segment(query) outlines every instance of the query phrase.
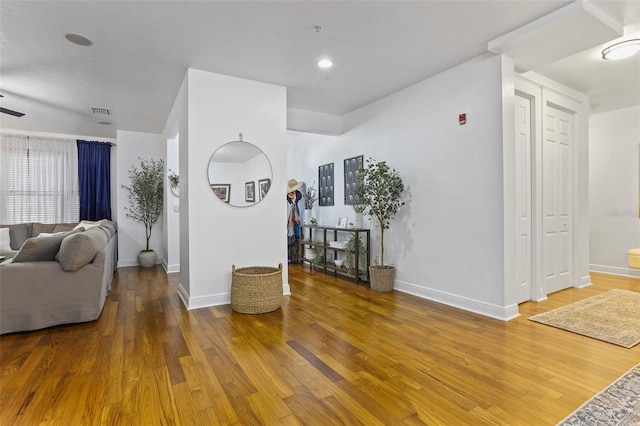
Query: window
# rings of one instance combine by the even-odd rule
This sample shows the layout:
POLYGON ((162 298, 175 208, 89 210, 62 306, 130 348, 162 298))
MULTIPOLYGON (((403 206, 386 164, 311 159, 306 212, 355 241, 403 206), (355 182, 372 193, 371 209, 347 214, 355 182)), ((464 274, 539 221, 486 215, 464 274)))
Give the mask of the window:
POLYGON ((79 221, 79 200, 77 144, 75 140, 54 138, 3 134, 0 138, 0 222, 4 223, 41 222, 45 223, 74 222, 79 221))

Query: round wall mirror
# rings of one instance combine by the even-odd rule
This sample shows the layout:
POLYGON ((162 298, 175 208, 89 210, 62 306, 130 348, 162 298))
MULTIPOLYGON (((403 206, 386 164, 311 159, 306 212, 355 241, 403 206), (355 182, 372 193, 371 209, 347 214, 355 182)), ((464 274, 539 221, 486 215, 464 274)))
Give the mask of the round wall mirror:
POLYGON ((271 185, 272 175, 272 169, 266 154, 256 146, 246 141, 232 141, 221 146, 212 155, 208 164, 208 177, 210 186, 213 192, 221 201, 237 207, 248 207, 261 201, 268 193, 271 185))

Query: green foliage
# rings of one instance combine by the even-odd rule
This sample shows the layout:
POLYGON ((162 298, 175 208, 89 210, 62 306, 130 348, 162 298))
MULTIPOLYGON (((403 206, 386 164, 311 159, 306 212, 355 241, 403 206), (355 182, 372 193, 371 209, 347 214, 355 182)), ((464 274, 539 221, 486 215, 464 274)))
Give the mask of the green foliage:
POLYGON ((345 246, 345 254, 349 260, 347 270, 347 275, 355 276, 355 256, 356 242, 357 240, 358 253, 358 269, 360 278, 366 280, 367 276, 366 266, 367 262, 367 251, 363 243, 359 238, 357 239, 355 237, 355 233, 352 233, 350 237, 345 246))
POLYGON ((381 254, 380 258, 381 262, 381 266, 384 266, 384 230, 389 228, 391 220, 395 217, 399 209, 405 204, 402 198, 404 187, 403 182, 398 172, 394 169, 389 167, 385 161, 377 162, 370 157, 366 162, 366 166, 360 168, 358 178, 358 186, 355 193, 366 206, 364 213, 374 219, 381 232, 381 254))
POLYGON ((314 260, 313 258, 312 264, 318 267, 320 267, 324 266, 325 262, 325 256, 323 251, 322 253, 318 254, 314 260))
POLYGON ((145 225, 146 239, 146 250, 149 251, 149 242, 151 235, 153 226, 157 223, 163 211, 164 191, 164 162, 162 159, 158 160, 146 160, 139 157, 140 163, 139 168, 134 166, 128 171, 130 182, 130 186, 121 185, 128 193, 129 207, 124 207, 127 211, 126 216, 145 225))

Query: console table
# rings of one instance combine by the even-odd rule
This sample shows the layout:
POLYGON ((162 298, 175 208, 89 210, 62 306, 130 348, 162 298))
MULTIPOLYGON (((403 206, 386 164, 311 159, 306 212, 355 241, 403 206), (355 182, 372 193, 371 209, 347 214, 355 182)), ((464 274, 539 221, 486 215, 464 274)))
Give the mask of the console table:
POLYGON ((360 282, 369 281, 368 269, 370 265, 370 230, 359 228, 342 228, 313 225, 301 225, 301 233, 300 243, 303 247, 303 256, 301 260, 303 264, 308 262, 311 271, 315 267, 322 270, 325 274, 330 273, 338 274, 353 278, 356 284, 360 282), (339 244, 344 243, 353 235, 356 240, 363 238, 363 242, 366 252, 366 270, 361 269, 359 259, 360 255, 359 250, 359 244, 355 244, 355 249, 353 255, 353 265, 349 268, 342 266, 337 266, 332 261, 327 261, 327 253, 332 253, 334 260, 338 258, 338 253, 345 253, 345 248, 339 244), (324 256, 324 261, 319 263, 316 259, 310 259, 306 257, 309 248, 316 248, 318 251, 317 256, 324 256))

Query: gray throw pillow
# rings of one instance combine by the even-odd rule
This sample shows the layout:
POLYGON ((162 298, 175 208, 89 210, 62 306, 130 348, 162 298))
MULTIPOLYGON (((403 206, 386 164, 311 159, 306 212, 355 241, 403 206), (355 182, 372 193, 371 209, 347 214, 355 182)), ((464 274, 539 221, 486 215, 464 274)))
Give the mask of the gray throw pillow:
POLYGON ((0 227, 8 227, 10 230, 10 238, 11 242, 10 245, 12 250, 18 250, 31 235, 31 224, 23 223, 22 224, 4 225, 0 225, 0 227))
POLYGON ((80 232, 79 230, 69 231, 69 232, 42 237, 35 237, 27 239, 13 259, 14 263, 38 261, 53 261, 59 250, 62 240, 67 236, 73 233, 80 232))
POLYGON ((101 248, 105 245, 108 239, 103 230, 98 227, 93 227, 83 232, 76 233, 65 238, 62 242, 58 253, 56 259, 64 270, 70 272, 76 271, 92 261, 101 248))

